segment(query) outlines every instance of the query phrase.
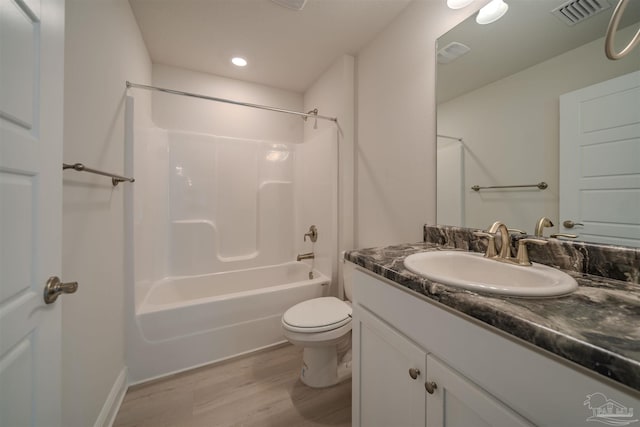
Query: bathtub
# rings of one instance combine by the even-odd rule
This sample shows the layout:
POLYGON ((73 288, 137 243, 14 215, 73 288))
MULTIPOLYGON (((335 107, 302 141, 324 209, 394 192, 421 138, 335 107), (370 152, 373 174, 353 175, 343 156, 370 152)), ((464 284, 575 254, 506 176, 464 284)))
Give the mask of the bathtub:
POLYGON ((309 299, 328 295, 330 279, 317 271, 313 271, 313 278, 309 279, 309 266, 301 262, 289 262, 278 265, 196 276, 166 278, 154 284, 136 310, 135 317, 137 327, 136 336, 129 338, 130 357, 129 376, 132 383, 148 380, 284 342, 280 324, 281 315, 290 307, 299 302, 309 299))

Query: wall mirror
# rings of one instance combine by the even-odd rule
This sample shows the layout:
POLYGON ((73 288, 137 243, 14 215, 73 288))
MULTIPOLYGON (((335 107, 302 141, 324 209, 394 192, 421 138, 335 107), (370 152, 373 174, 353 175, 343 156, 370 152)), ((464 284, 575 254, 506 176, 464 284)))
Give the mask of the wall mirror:
MULTIPOLYGON (((437 40, 437 109, 438 223, 486 229, 495 219, 533 235, 537 219, 546 215, 555 225, 544 230, 545 238, 554 233, 573 234, 576 240, 640 247, 640 48, 618 62, 607 59, 604 52, 604 35, 617 0, 577 0, 570 3, 583 9, 583 15, 562 8, 565 0, 507 0, 509 11, 493 24, 479 25, 473 15, 437 40), (474 192, 473 187, 515 186, 510 188, 483 188, 474 192), (594 5, 601 6, 604 10, 592 10, 594 5), (544 181, 546 189, 535 186, 544 181)), ((640 1, 632 1, 628 6, 616 37, 618 50, 632 38, 640 25, 640 1)))

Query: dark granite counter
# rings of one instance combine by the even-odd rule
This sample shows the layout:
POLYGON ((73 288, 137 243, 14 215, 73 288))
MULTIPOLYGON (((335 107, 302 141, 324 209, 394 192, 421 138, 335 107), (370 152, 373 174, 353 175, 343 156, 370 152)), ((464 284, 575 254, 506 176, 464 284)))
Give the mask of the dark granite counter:
MULTIPOLYGON (((347 260, 429 298, 496 328, 632 388, 640 392, 640 286, 634 280, 624 281, 567 269, 563 270, 576 279, 579 285, 578 290, 569 295, 555 298, 524 298, 484 295, 434 282, 416 275, 405 269, 403 261, 406 256, 420 251, 459 250, 443 242, 424 242, 350 251, 344 256, 347 260)), ((483 248, 465 248, 472 251, 483 248)))

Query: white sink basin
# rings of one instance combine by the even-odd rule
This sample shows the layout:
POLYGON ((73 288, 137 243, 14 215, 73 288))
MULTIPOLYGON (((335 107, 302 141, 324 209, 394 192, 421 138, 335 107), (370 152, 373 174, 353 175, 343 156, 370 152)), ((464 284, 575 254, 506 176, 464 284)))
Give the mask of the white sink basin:
POLYGON ((513 265, 485 258, 483 254, 457 251, 434 251, 418 253, 408 256, 404 261, 405 267, 412 272, 436 282, 479 292, 522 297, 544 297, 564 295, 572 292, 577 289, 577 283, 572 277, 561 271, 544 265, 535 263, 531 266, 523 266, 513 265))

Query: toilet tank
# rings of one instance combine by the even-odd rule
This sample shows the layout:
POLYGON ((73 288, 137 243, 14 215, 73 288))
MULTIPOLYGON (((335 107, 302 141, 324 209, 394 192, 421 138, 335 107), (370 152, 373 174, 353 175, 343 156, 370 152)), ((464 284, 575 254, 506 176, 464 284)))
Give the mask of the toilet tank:
POLYGON ((343 270, 342 268, 343 282, 345 299, 349 301, 353 301, 352 300, 353 272, 355 271, 356 265, 344 259, 343 256, 343 270))

